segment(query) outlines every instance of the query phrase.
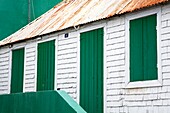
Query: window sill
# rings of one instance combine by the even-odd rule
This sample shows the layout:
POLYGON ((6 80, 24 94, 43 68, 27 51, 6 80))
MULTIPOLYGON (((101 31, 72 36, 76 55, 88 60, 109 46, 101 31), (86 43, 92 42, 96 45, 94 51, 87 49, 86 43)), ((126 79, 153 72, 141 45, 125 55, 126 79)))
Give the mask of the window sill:
POLYGON ((128 89, 133 88, 138 88, 151 87, 155 87, 162 86, 162 83, 158 80, 151 80, 149 81, 142 81, 134 82, 130 82, 126 84, 125 88, 130 88, 128 89))

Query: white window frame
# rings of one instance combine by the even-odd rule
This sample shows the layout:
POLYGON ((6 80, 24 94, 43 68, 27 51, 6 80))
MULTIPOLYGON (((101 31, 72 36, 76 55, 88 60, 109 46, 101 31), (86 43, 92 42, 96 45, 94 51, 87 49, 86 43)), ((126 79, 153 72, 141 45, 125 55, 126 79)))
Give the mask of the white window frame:
POLYGON ((132 88, 147 87, 151 87, 162 86, 162 78, 161 61, 161 49, 160 44, 161 46, 160 42, 161 43, 160 37, 161 37, 160 33, 161 23, 161 8, 159 7, 160 8, 145 9, 147 10, 139 11, 134 13, 128 14, 125 16, 126 30, 125 29, 126 35, 125 34, 126 39, 126 43, 125 41, 126 47, 126 55, 125 59, 126 63, 126 68, 125 75, 126 73, 125 80, 125 88, 132 88), (130 47, 129 44, 130 46, 129 39, 130 41, 129 32, 129 24, 130 20, 133 20, 139 18, 145 17, 150 15, 154 15, 152 14, 157 14, 157 27, 156 25, 157 33, 157 61, 158 75, 158 79, 156 80, 139 81, 130 82, 130 53, 129 55, 130 51, 130 47))

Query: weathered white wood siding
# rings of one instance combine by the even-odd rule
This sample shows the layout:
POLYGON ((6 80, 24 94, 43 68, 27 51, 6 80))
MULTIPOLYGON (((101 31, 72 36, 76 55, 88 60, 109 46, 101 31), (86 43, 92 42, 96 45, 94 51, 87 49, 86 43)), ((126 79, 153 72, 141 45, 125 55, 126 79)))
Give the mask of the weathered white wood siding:
POLYGON ((106 93, 107 97, 106 98, 106 103, 107 107, 106 111, 109 113, 110 112, 121 112, 119 111, 124 109, 122 109, 123 105, 123 95, 124 91, 123 87, 125 75, 125 20, 124 16, 122 16, 118 18, 113 18, 113 20, 108 21, 107 24, 107 29, 106 31, 108 36, 106 40, 106 57, 107 75, 104 76, 107 76, 106 85, 107 90, 106 93))
POLYGON ((161 87, 157 87, 137 88, 133 88, 131 89, 125 88, 125 75, 126 77, 125 68, 126 63, 125 60, 126 51, 125 46, 126 42, 125 33, 125 19, 127 19, 123 16, 114 18, 111 21, 107 22, 107 31, 108 37, 106 43, 107 47, 107 53, 106 51, 107 57, 107 78, 106 82, 107 86, 106 96, 107 94, 106 104, 107 108, 106 109, 107 113, 113 112, 116 113, 160 113, 160 112, 164 113, 168 113, 170 109, 170 4, 161 7, 161 39, 160 43, 161 47, 161 55, 162 73, 163 83, 161 87))
POLYGON ((24 61, 25 65, 25 67, 24 71, 25 69, 24 73, 25 71, 24 76, 24 92, 27 92, 36 91, 36 78, 35 80, 36 76, 36 51, 37 53, 36 48, 36 43, 34 42, 30 43, 26 43, 28 44, 25 46, 25 63, 24 61))
POLYGON ((9 73, 10 67, 10 49, 8 48, 4 48, 0 50, 0 94, 6 94, 10 92, 9 89, 10 91, 9 86, 10 88, 9 84, 10 85, 9 81, 10 77, 10 71, 9 73))
POLYGON ((136 112, 141 113, 164 113, 168 113, 170 109, 170 53, 169 55, 170 49, 170 25, 167 23, 170 22, 170 4, 168 5, 166 5, 161 8, 161 38, 160 44, 161 46, 161 55, 162 73, 163 83, 161 87, 154 87, 130 89, 126 89, 125 88, 123 96, 124 94, 123 104, 125 112, 134 113, 136 112))
POLYGON ((60 90, 65 90, 72 98, 77 99, 77 79, 78 73, 77 69, 78 61, 78 47, 77 49, 78 43, 78 32, 71 32, 67 38, 64 37, 64 34, 59 35, 59 38, 57 40, 57 48, 56 46, 57 52, 57 81, 56 79, 57 84, 57 88, 60 88, 60 90))

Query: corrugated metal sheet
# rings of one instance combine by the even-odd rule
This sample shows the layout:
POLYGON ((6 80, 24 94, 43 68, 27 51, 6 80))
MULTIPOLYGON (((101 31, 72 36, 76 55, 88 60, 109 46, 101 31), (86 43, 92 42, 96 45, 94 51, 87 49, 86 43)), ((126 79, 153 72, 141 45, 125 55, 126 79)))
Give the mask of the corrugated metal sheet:
POLYGON ((170 0, 70 0, 67 2, 64 1, 57 5, 49 11, 34 21, 18 31, 0 42, 0 46, 11 43, 31 38, 37 36, 38 36, 52 32, 62 30, 71 27, 75 26, 102 19, 121 14, 128 12, 132 12, 132 11, 146 7, 152 6, 157 4, 169 1, 170 0))

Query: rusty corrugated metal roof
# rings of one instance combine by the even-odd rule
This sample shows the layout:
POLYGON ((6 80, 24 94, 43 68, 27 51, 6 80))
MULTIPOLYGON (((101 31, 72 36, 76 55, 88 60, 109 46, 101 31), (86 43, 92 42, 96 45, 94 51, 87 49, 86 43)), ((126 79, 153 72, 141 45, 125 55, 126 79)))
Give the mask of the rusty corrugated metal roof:
POLYGON ((0 42, 0 46, 19 41, 24 40, 37 36, 43 35, 48 33, 65 29, 71 27, 75 26, 102 19, 110 17, 128 12, 132 12, 132 11, 146 7, 152 6, 157 4, 169 1, 170 0, 70 0, 66 2, 64 1, 57 5, 46 13, 41 16, 34 21, 18 31, 0 42))

